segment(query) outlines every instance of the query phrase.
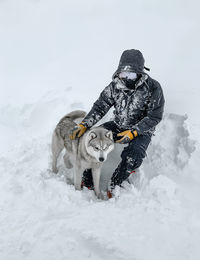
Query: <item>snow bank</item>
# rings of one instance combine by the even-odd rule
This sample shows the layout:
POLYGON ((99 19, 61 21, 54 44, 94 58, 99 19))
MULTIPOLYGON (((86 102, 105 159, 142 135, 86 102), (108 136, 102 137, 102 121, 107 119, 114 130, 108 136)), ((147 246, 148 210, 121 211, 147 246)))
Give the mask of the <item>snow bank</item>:
MULTIPOLYGON (((69 184, 67 172, 61 160, 59 174, 55 175, 49 170, 50 164, 50 142, 53 129, 60 118, 66 113, 74 109, 88 109, 88 105, 69 98, 75 96, 72 89, 66 89, 59 93, 49 92, 34 104, 27 104, 17 108, 11 105, 1 108, 0 131, 1 144, 0 151, 0 171, 1 175, 0 190, 0 259, 10 260, 35 259, 41 260, 70 259, 124 259, 184 260, 188 259, 197 260, 200 256, 199 244, 200 222, 200 207, 198 202, 200 178, 197 174, 198 169, 196 163, 200 153, 199 148, 195 142, 190 139, 187 128, 187 120, 186 116, 167 114, 159 126, 148 151, 148 155, 139 171, 129 180, 136 185, 124 183, 125 189, 116 189, 116 197, 108 201, 97 200, 93 192, 86 189, 82 191, 75 191, 73 186, 69 184)), ((110 175, 120 159, 120 153, 122 146, 118 145, 104 167, 102 179, 102 187, 104 187, 110 175)))

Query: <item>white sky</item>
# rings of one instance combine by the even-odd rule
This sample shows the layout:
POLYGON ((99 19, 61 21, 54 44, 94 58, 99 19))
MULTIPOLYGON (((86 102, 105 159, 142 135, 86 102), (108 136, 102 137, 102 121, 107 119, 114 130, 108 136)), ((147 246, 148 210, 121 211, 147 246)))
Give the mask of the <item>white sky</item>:
POLYGON ((49 90, 61 89, 71 87, 77 91, 77 100, 88 99, 89 107, 93 103, 103 88, 110 82, 112 74, 116 70, 122 51, 129 48, 136 48, 142 51, 146 61, 146 66, 151 68, 150 75, 161 83, 165 94, 166 102, 166 111, 182 114, 187 113, 194 121, 196 117, 195 112, 198 106, 200 93, 198 85, 199 52, 198 47, 200 43, 199 28, 200 21, 198 12, 200 5, 198 1, 173 0, 163 1, 155 0, 151 1, 147 0, 140 1, 126 0, 78 0, 74 1, 60 0, 56 1, 50 0, 0 0, 0 86, 1 93, 0 98, 1 105, 11 103, 22 104, 32 102, 40 97, 49 90))

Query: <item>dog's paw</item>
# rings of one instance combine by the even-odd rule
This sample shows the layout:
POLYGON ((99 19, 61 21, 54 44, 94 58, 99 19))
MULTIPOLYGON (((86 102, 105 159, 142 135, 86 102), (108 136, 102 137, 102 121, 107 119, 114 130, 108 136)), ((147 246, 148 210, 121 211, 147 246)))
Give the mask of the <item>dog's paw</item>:
POLYGON ((81 185, 76 185, 75 183, 74 187, 75 185, 75 190, 77 190, 81 191, 82 187, 81 189, 81 185))
POLYGON ((58 173, 58 171, 57 166, 56 168, 52 168, 52 172, 56 174, 58 173))
POLYGON ((104 194, 106 193, 100 192, 97 196, 98 199, 103 200, 107 200, 107 196, 104 194))

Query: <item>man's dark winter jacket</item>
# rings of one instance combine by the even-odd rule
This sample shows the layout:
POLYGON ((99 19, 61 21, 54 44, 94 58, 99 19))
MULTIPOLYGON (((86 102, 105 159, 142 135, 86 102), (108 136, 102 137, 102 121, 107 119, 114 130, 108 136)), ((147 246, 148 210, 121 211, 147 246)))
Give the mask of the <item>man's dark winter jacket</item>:
POLYGON ((122 131, 130 129, 131 130, 137 130, 139 135, 148 133, 152 133, 155 129, 155 126, 161 121, 163 113, 164 103, 164 98, 161 86, 158 82, 150 77, 150 76, 143 72, 144 59, 140 52, 136 50, 130 50, 128 55, 129 59, 125 59, 124 58, 123 54, 128 51, 125 51, 122 55, 118 69, 113 76, 113 80, 101 93, 99 97, 93 106, 91 110, 83 120, 87 127, 91 127, 99 121, 108 111, 114 105, 114 120, 119 127, 122 131), (129 89, 125 87, 122 81, 118 78, 118 73, 123 70, 128 65, 129 71, 137 71, 137 73, 141 73, 141 77, 136 84, 134 89, 129 89), (130 53, 131 52, 132 56, 130 61, 130 53), (129 62, 126 64, 126 60, 129 62))

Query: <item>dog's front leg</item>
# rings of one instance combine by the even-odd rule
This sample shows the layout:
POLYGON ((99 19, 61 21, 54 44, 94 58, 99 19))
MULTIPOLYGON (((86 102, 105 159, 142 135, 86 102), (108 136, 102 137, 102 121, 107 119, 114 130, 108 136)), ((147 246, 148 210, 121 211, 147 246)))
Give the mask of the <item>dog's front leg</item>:
POLYGON ((93 167, 92 170, 92 174, 94 186, 94 190, 97 197, 100 198, 101 198, 100 185, 100 179, 101 171, 101 167, 93 167))
POLYGON ((81 186, 83 171, 78 167, 76 166, 72 169, 74 169, 74 181, 75 189, 77 190, 81 190, 81 186))

